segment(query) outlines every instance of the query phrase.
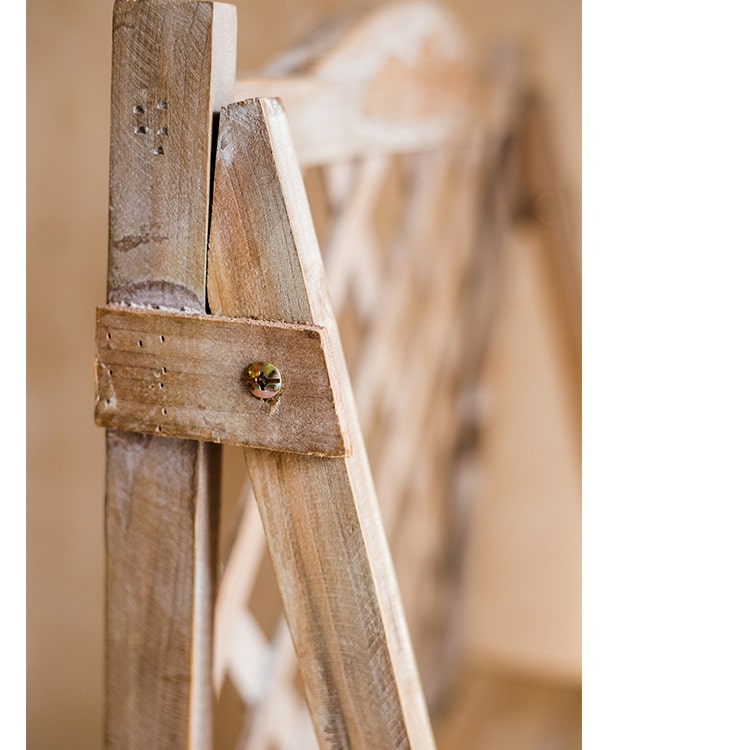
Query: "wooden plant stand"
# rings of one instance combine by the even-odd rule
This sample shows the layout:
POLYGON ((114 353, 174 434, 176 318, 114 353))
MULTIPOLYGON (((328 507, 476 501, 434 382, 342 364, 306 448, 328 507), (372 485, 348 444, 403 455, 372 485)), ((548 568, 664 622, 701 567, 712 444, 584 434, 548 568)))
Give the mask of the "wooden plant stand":
POLYGON ((97 311, 97 423, 107 428, 106 525, 106 741, 109 748, 209 748, 214 742, 213 716, 224 682, 230 679, 248 714, 239 745, 250 748, 351 748, 433 748, 433 737, 385 532, 392 536, 397 566, 403 561, 407 608, 430 672, 445 641, 439 626, 454 584, 448 558, 460 549, 462 519, 448 499, 476 428, 475 391, 493 299, 493 256, 511 203, 499 185, 509 133, 517 126, 518 94, 512 64, 480 68, 451 18, 431 3, 413 2, 365 13, 330 28, 256 76, 235 76, 235 7, 191 0, 115 0, 113 33, 108 303, 97 311), (251 485, 229 554, 218 560, 220 444, 242 445, 251 485), (287 622, 266 638, 246 607, 267 542, 287 622), (321 256, 302 171, 323 186, 328 231, 321 256), (273 363, 273 382, 254 381, 256 395, 246 373, 251 363, 273 363), (374 231, 389 189, 393 199, 385 237, 374 231), (298 667, 309 714, 293 693, 298 667))

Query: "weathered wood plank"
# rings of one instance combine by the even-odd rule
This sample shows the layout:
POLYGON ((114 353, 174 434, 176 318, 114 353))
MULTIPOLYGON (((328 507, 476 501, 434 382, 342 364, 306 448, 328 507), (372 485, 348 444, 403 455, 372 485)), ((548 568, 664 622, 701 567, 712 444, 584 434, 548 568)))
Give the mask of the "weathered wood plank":
MULTIPOLYGON (((107 545, 106 662, 106 743, 109 748, 204 748, 211 737, 210 640, 216 541, 216 495, 218 446, 194 442, 109 431, 107 437, 106 541, 107 545)), ((115 1, 113 25, 109 259, 107 298, 109 302, 159 306, 204 312, 212 112, 231 99, 235 54, 235 8, 206 2, 115 1)))
POLYGON ((198 440, 229 443, 252 447, 320 455, 343 456, 350 452, 339 422, 337 397, 328 374, 329 342, 324 328, 214 316, 106 307, 97 310, 97 423, 110 428, 198 440), (245 376, 248 365, 262 360, 274 363, 282 375, 282 397, 262 401, 252 395, 245 376))
POLYGON ((277 100, 253 100, 223 109, 218 140, 208 271, 208 289, 211 311, 224 315, 272 318, 325 326, 331 334, 334 376, 338 377, 354 452, 349 459, 330 459, 248 450, 246 458, 266 533, 319 742, 324 748, 432 748, 434 744, 380 516, 311 218, 284 111, 277 100))
POLYGON ((231 100, 234 80, 234 7, 217 3, 157 0, 117 0, 114 7, 110 163, 110 201, 108 301, 205 311, 205 251, 210 188, 211 130, 213 113, 231 100))
POLYGON ((106 518, 107 564, 106 669, 106 747, 117 748, 205 748, 204 740, 210 725, 210 643, 210 617, 215 563, 216 505, 210 501, 216 494, 219 471, 218 446, 181 440, 107 431, 106 518))

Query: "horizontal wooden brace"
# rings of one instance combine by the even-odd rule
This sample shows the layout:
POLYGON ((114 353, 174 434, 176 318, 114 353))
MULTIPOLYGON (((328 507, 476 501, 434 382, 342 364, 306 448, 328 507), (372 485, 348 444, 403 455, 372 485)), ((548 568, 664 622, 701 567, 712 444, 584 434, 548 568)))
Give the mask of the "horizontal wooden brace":
POLYGON ((342 426, 336 383, 330 379, 328 332, 322 327, 107 305, 97 309, 96 353, 96 423, 108 428, 196 440, 235 444, 247 447, 342 458, 351 454, 350 442, 342 426), (255 362, 271 362, 278 368, 282 381, 281 393, 269 401, 254 397, 245 375, 249 365, 255 362))

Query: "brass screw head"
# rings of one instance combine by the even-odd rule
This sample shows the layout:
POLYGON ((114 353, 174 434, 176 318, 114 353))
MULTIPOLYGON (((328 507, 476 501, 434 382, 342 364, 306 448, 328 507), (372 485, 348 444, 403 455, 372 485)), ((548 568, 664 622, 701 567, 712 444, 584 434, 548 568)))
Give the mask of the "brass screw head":
POLYGON ((267 362, 255 362, 248 367, 246 372, 247 376, 247 380, 251 390, 252 395, 259 399, 266 400, 273 398, 279 394, 282 388, 282 381, 280 373, 278 369, 274 364, 267 362))

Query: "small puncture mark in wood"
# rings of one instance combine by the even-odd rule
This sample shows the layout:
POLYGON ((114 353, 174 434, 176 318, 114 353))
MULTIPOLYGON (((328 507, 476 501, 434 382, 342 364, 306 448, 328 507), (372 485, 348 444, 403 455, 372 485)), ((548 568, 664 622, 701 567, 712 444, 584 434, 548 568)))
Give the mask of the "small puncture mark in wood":
POLYGON ((138 342, 138 346, 141 347, 143 347, 143 343, 142 340, 139 340, 138 342))
POLYGON ((147 134, 149 129, 145 126, 141 125, 142 126, 137 126, 133 131, 137 134, 147 134))
POLYGON ((106 333, 106 338, 109 340, 111 340, 111 333, 109 332, 106 333))
POLYGON ((157 425, 156 429, 157 430, 155 431, 160 433, 162 430, 161 431, 161 426, 159 425, 157 425))
POLYGON ((164 335, 162 335, 160 336, 160 340, 163 344, 165 342, 165 338, 164 335))
POLYGON ((152 153, 155 155, 163 155, 164 151, 163 147, 159 146, 159 147, 154 148, 152 153))
POLYGON ((111 369, 108 369, 108 375, 111 376, 112 376, 113 372, 111 369))
POLYGON ((162 408, 161 411, 162 414, 165 415, 167 414, 167 412, 166 408, 162 408))
POLYGON ((162 389, 164 389, 164 383, 160 382, 159 384, 159 388, 162 389))
POLYGON ((135 105, 133 108, 133 113, 137 115, 141 115, 145 113, 143 106, 139 105, 135 105))
POLYGON ((162 367, 162 373, 165 374, 167 373, 167 369, 166 367, 162 367))

